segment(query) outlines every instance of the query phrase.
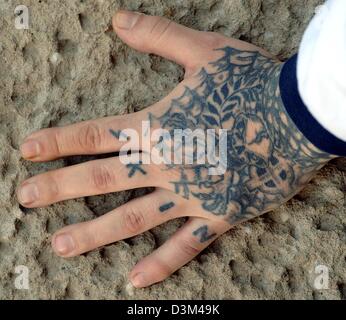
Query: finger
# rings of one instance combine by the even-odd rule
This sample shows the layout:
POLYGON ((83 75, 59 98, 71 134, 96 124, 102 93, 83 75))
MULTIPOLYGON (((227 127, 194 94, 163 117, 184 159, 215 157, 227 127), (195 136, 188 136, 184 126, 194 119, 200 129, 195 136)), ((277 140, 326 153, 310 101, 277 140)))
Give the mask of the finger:
POLYGON ((223 233, 227 231, 230 227, 226 222, 211 221, 200 218, 190 218, 190 220, 180 229, 165 243, 159 248, 151 254, 140 261, 130 273, 130 279, 133 285, 139 288, 148 286, 161 281, 165 279, 173 273, 191 260, 196 256, 212 242, 223 233))
POLYGON ((123 10, 116 13, 113 19, 113 28, 122 40, 132 47, 142 52, 153 53, 174 61, 188 69, 193 69, 203 61, 207 61, 212 53, 211 47, 216 48, 221 37, 213 34, 197 31, 175 23, 165 18, 161 17, 144 15, 137 12, 123 11, 123 10))
POLYGON ((125 165, 120 157, 115 157, 106 159, 92 161, 52 171, 35 176, 25 181, 18 190, 18 199, 23 206, 30 207, 40 207, 61 201, 71 199, 82 197, 143 187, 158 186, 163 179, 155 179, 157 167, 153 165, 146 165, 137 160, 125 165))
POLYGON ((144 112, 139 112, 134 114, 123 116, 111 117, 95 120, 82 122, 64 127, 60 127, 44 129, 34 133, 27 137, 20 149, 23 157, 32 161, 48 161, 71 155, 84 155, 108 153, 118 151, 123 144, 128 140, 119 138, 122 130, 131 129, 140 132, 142 124, 142 120, 146 119, 144 112))
POLYGON ((154 227, 178 216, 181 215, 184 209, 179 197, 173 193, 160 189, 150 194, 145 196, 131 201, 120 207, 94 220, 69 226, 58 231, 52 238, 52 244, 53 248, 58 255, 66 257, 74 256, 94 249, 101 246, 142 233, 154 227), (165 210, 161 211, 164 206, 165 210))

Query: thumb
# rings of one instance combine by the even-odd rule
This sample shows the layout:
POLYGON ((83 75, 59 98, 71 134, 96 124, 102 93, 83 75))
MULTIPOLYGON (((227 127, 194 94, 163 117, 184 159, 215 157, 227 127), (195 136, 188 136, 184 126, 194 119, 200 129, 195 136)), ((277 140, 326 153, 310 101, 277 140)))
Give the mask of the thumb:
POLYGON ((173 61, 185 67, 186 70, 191 70, 205 61, 209 59, 212 54, 212 49, 216 48, 214 44, 220 38, 214 34, 193 30, 173 22, 163 17, 145 15, 140 13, 121 10, 117 12, 113 19, 113 27, 118 36, 125 42, 132 47, 142 52, 156 54, 173 61))

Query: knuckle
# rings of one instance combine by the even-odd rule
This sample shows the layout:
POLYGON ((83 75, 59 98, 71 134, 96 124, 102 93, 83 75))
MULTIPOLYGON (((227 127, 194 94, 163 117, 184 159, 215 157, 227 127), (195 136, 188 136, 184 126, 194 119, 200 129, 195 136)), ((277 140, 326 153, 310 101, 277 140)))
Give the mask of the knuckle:
POLYGON ((103 235, 93 231, 93 225, 91 221, 83 222, 68 226, 60 230, 58 234, 63 233, 68 234, 72 237, 74 244, 73 255, 82 253, 97 248, 103 235))
POLYGON ((223 47, 225 44, 225 37, 220 34, 216 32, 203 32, 204 42, 206 45, 212 49, 219 48, 223 47))
POLYGON ((59 177, 57 176, 55 172, 47 172, 49 173, 44 173, 33 178, 27 180, 21 185, 29 184, 31 183, 35 184, 37 189, 39 193, 39 199, 37 199, 37 203, 54 203, 60 200, 62 196, 63 192, 62 192, 58 182, 60 181, 59 177))
POLYGON ((54 130, 54 132, 53 137, 54 135, 53 142, 53 149, 56 154, 59 155, 63 154, 64 145, 65 147, 66 145, 66 144, 61 136, 61 130, 54 130))
POLYGON ((114 183, 114 179, 113 175, 111 171, 107 166, 103 165, 94 165, 92 168, 91 172, 92 176, 92 183, 94 187, 98 190, 108 190, 114 183))
POLYGON ((178 246, 182 253, 187 256, 189 257, 198 255, 200 252, 199 244, 196 239, 192 238, 194 237, 190 237, 188 238, 181 238, 178 242, 178 246))
POLYGON ((97 248, 102 242, 103 238, 103 234, 97 233, 96 233, 92 230, 93 225, 91 221, 87 221, 80 224, 80 226, 84 227, 84 232, 83 237, 82 239, 78 239, 78 237, 74 237, 74 238, 76 242, 76 248, 78 248, 80 252, 83 252, 91 250, 97 248))
POLYGON ((165 168, 163 167, 164 166, 160 167, 158 166, 156 169, 153 165, 153 169, 154 174, 160 175, 164 177, 164 179, 159 179, 158 182, 163 186, 167 183, 165 182, 173 181, 177 181, 181 180, 182 174, 182 172, 180 168, 176 167, 174 167, 169 170, 161 170, 165 168))
POLYGON ((86 125, 82 127, 78 135, 78 139, 77 141, 78 145, 83 149, 81 150, 89 151, 93 151, 100 146, 104 138, 104 131, 98 126, 94 124, 86 124, 86 125))
POLYGON ((165 36, 168 32, 172 23, 172 21, 168 19, 161 17, 155 17, 154 23, 152 28, 149 34, 147 36, 155 40, 152 42, 154 47, 157 47, 161 41, 165 36))
POLYGON ((164 261, 158 261, 155 266, 152 267, 156 270, 155 271, 156 281, 161 281, 165 279, 175 272, 175 270, 164 261))
POLYGON ((60 198, 60 192, 58 183, 57 180, 59 179, 52 174, 51 173, 47 173, 45 177, 45 178, 42 179, 42 183, 40 186, 40 188, 45 189, 49 192, 48 193, 49 200, 54 202, 55 201, 60 198))
POLYGON ((129 208, 124 212, 123 217, 123 227, 127 230, 132 233, 137 233, 144 229, 145 224, 145 220, 143 214, 139 211, 133 208, 129 208))

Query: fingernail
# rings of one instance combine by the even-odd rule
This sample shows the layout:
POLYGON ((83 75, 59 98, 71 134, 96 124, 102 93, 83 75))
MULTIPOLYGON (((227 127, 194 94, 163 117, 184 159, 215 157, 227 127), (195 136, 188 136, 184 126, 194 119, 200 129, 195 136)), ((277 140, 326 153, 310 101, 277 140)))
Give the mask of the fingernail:
POLYGON ((115 26, 121 29, 130 30, 136 23, 140 15, 140 14, 136 12, 124 11, 118 11, 115 17, 115 26))
POLYGON ((64 255, 68 254, 74 250, 75 246, 73 239, 69 234, 61 234, 57 236, 56 237, 54 243, 54 248, 56 252, 60 255, 64 255))
POLYGON ((20 149, 23 157, 27 159, 33 158, 38 156, 40 153, 40 146, 38 142, 33 140, 28 140, 22 145, 20 149))
POLYGON ((19 201, 23 204, 27 205, 32 203, 39 199, 39 193, 38 189, 36 185, 32 183, 28 183, 21 186, 18 193, 19 201))
POLYGON ((146 286, 149 285, 149 284, 146 278, 144 273, 139 273, 135 275, 131 280, 132 285, 137 288, 141 288, 146 286))

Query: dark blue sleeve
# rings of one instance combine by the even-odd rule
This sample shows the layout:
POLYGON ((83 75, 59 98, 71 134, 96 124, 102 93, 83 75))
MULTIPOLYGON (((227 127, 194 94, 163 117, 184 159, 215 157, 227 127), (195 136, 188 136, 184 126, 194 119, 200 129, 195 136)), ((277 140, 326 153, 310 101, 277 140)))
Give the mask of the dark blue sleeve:
POLYGON ((298 128, 311 143, 321 150, 330 154, 340 156, 346 156, 346 142, 339 139, 322 127, 309 111, 303 101, 299 93, 297 77, 297 55, 295 55, 284 64, 280 77, 280 87, 282 100, 289 115, 298 128))

